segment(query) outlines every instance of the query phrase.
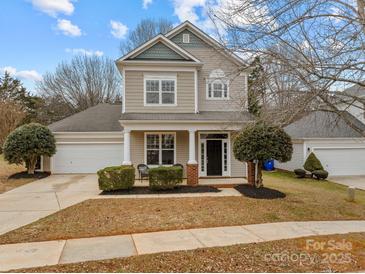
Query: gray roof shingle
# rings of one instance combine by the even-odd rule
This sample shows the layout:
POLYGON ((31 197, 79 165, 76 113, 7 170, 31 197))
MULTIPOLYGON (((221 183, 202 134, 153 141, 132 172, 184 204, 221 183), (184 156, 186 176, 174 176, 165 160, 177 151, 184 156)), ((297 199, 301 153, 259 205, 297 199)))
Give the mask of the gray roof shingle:
MULTIPOLYGON (((357 131, 353 128, 342 118, 337 114, 332 112, 317 111, 311 113, 306 116, 287 126, 283 129, 294 139, 309 138, 353 138, 364 137, 361 133, 357 131)), ((343 112, 351 122, 355 126, 365 132, 365 125, 347 112, 343 112)))
POLYGON ((50 130, 54 132, 114 132, 123 131, 119 121, 122 109, 122 104, 109 104, 103 103, 87 109, 83 111, 70 116, 62 120, 56 122, 49 125, 50 130))

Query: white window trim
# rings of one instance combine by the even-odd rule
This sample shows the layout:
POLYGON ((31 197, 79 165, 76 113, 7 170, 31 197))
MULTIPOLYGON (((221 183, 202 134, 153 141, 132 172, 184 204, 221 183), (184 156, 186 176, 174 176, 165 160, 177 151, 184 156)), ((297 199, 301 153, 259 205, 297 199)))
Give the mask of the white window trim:
MULTIPOLYGON (((229 100, 230 98, 230 82, 228 78, 208 78, 206 81, 206 100, 219 101, 225 100, 229 100), (214 81, 218 80, 222 81, 222 82, 227 84, 227 97, 223 97, 224 91, 222 91, 222 97, 209 97, 209 84, 214 82, 214 81)), ((213 95, 213 90, 212 93, 213 95)))
POLYGON ((177 76, 175 75, 144 75, 144 106, 151 107, 155 107, 155 106, 159 107, 164 106, 169 107, 173 106, 177 106, 177 76), (172 104, 163 104, 162 101, 162 86, 161 81, 163 80, 173 80, 174 82, 174 89, 175 87, 174 94, 175 94, 174 99, 174 103, 172 104), (159 92, 158 90, 159 96, 159 102, 160 103, 156 104, 147 103, 147 99, 146 82, 148 80, 158 80, 159 82, 159 92))
POLYGON ((215 176, 208 176, 207 173, 207 151, 206 140, 222 140, 222 177, 230 177, 231 175, 231 132, 227 131, 203 131, 198 133, 198 160, 199 172, 199 176, 204 177, 217 177, 215 176), (225 139, 201 139, 201 134, 219 134, 227 134, 227 138, 225 139), (225 173, 224 168, 224 149, 223 142, 227 142, 227 170, 225 173), (201 146, 202 142, 204 145, 204 152, 205 156, 204 163, 204 172, 201 171, 201 146))
POLYGON ((158 133, 159 137, 159 165, 148 165, 149 167, 168 166, 173 166, 171 165, 162 165, 162 134, 170 134, 174 136, 174 163, 172 164, 176 164, 176 132, 144 132, 144 164, 147 165, 147 135, 155 134, 157 135, 158 133))

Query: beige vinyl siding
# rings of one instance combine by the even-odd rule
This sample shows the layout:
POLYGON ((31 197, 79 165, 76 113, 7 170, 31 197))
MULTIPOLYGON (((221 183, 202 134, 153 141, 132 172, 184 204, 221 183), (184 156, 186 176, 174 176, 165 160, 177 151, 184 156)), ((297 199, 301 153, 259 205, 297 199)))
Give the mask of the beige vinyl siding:
POLYGON ((174 37, 171 40, 176 43, 204 63, 204 65, 198 73, 199 110, 204 111, 213 111, 217 110, 222 111, 240 110, 245 108, 246 98, 247 93, 246 88, 246 82, 245 75, 240 75, 239 72, 240 67, 220 52, 212 47, 190 32, 185 30, 174 37), (230 97, 229 100, 207 100, 206 95, 206 80, 208 79, 211 72, 216 69, 220 69, 224 71, 225 75, 230 79, 229 92, 230 97), (193 45, 182 43, 182 38, 180 37, 184 33, 189 33, 191 41, 196 41, 193 45))
POLYGON ((304 146, 303 142, 294 143, 293 141, 293 151, 292 158, 290 161, 283 163, 281 163, 277 161, 274 162, 276 168, 292 171, 297 168, 302 168, 304 163, 304 150, 303 146, 304 146))
MULTIPOLYGON (((138 164, 145 164, 145 150, 144 137, 145 131, 132 131, 131 134, 131 159, 134 166, 137 167, 138 164)), ((186 177, 186 164, 188 160, 189 137, 187 131, 176 131, 176 163, 181 163, 184 167, 184 177, 186 177)))
MULTIPOLYGON (((177 78, 176 86, 177 100, 177 106, 144 106, 144 74, 149 72, 137 71, 133 71, 127 70, 125 73, 125 112, 136 113, 141 113, 139 112, 148 113, 192 113, 195 111, 194 92, 194 72, 176 72, 177 78)), ((166 74, 166 72, 160 72, 160 74, 166 74)), ((154 74, 158 74, 158 72, 153 72, 154 74)))

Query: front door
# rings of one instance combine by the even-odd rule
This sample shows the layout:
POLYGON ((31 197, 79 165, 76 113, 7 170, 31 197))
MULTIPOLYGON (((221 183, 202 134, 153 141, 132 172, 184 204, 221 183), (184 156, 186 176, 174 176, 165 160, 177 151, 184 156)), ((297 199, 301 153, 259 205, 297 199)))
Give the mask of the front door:
POLYGON ((222 141, 220 140, 207 140, 206 142, 207 156, 207 176, 222 176, 222 141))

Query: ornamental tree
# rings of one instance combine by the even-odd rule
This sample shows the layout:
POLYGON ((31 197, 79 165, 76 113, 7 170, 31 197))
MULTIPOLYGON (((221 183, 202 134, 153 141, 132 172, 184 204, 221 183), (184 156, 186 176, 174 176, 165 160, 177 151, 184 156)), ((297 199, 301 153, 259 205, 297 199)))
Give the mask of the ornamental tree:
POLYGON ((256 187, 262 186, 262 165, 264 161, 274 159, 280 162, 286 162, 292 159, 293 148, 290 136, 282 129, 276 126, 270 126, 263 123, 254 123, 244 128, 234 139, 233 150, 235 158, 242 162, 248 162, 249 169, 255 163, 256 168, 255 169, 255 182, 253 182, 256 187))
POLYGON ((320 161, 312 151, 307 158, 304 165, 304 169, 310 172, 312 172, 316 170, 324 170, 324 169, 320 161))
POLYGON ((20 164, 24 163, 27 168, 28 174, 34 174, 35 167, 37 160, 40 156, 52 156, 56 151, 55 139, 51 131, 46 127, 40 124, 36 123, 32 123, 21 126, 10 133, 5 141, 3 148, 4 158, 11 164, 20 164))

